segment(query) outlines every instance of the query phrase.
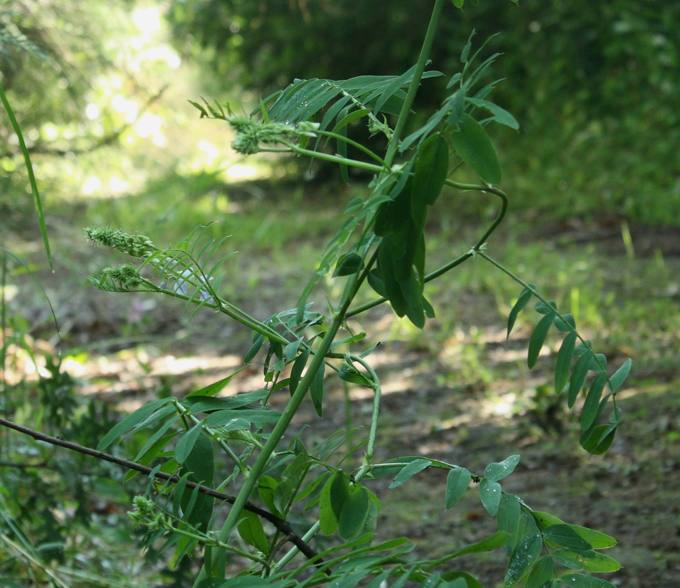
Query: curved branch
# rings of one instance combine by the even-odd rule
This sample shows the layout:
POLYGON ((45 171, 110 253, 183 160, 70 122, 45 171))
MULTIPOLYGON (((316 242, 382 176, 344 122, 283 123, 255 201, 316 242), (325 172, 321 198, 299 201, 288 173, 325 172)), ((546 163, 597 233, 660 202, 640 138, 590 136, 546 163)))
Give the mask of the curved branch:
MULTIPOLYGON (((155 472, 147 466, 100 451, 36 431, 0 417, 0 425, 32 437, 36 440, 44 442, 118 465, 127 469, 134 470, 149 476, 153 473, 153 477, 175 484, 180 481, 180 477, 162 472, 155 472)), ((247 501, 244 508, 266 520, 272 524, 308 558, 315 558, 318 554, 300 536, 295 533, 287 521, 270 512, 247 501)), ((213 497, 230 504, 234 504, 235 498, 214 489, 192 481, 186 481, 186 487, 195 488, 201 493, 213 497)))

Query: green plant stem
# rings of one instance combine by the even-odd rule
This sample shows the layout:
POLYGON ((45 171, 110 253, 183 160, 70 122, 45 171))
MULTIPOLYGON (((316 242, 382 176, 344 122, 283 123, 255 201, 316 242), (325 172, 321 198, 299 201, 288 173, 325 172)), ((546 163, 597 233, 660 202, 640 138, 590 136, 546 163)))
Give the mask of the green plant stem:
POLYGON ((374 369, 362 358, 355 355, 351 355, 350 360, 361 364, 370 375, 372 380, 374 394, 370 427, 366 451, 365 451, 362 465, 358 472, 354 477, 355 482, 360 481, 370 469, 370 464, 374 455, 379 417, 382 390, 378 376, 374 369))
MULTIPOLYGON (((292 547, 281 559, 272 566, 272 571, 274 572, 283 568, 300 552, 296 547, 292 547)), ((303 541, 307 542, 314 538, 320 529, 320 522, 316 521, 302 537, 303 541)))
POLYGON ((330 131, 316 130, 315 134, 331 138, 342 141, 360 151, 375 161, 382 167, 384 166, 384 162, 382 158, 374 152, 362 144, 344 135, 330 131))
MULTIPOLYGON (((161 288, 149 280, 142 278, 142 282, 146 284, 151 291, 159 293, 182 300, 219 311, 268 339, 275 341, 283 345, 287 345, 290 341, 282 335, 264 323, 256 319, 232 304, 218 298, 217 303, 211 303, 203 301, 197 301, 193 298, 167 289, 161 288)), ((150 290, 146 289, 144 290, 130 290, 124 292, 147 292, 150 290)))
MULTIPOLYGON (((254 464, 248 476, 244 481, 223 526, 218 535, 218 539, 223 542, 227 542, 239 520, 242 511, 259 478, 297 411, 313 380, 325 359, 325 355, 329 350, 337 332, 345 319, 345 314, 358 290, 366 277, 376 258, 375 252, 365 265, 365 269, 359 274, 355 274, 346 287, 341 305, 319 347, 307 371, 299 383, 274 427, 268 439, 254 464)), ((225 553, 218 553, 216 557, 216 572, 220 575, 224 575, 225 553)), ((205 568, 197 580, 207 577, 205 568)))
MULTIPOLYGON (((250 475, 245 479, 218 537, 220 541, 227 542, 240 517, 241 512, 273 452, 285 432, 322 364, 340 327, 346 319, 346 314, 353 299, 376 259, 375 251, 361 273, 352 277, 345 290, 341 304, 306 373, 298 385, 251 470, 250 475)), ((406 121, 431 50, 440 14, 445 0, 436 0, 418 59, 414 75, 398 118, 396 128, 389 142, 384 167, 352 160, 348 164, 346 158, 328 155, 300 148, 294 145, 288 145, 291 150, 300 154, 381 173, 390 168, 393 162, 406 121)), ((224 576, 225 556, 223 551, 217 555, 216 570, 220 576, 224 576)), ((204 569, 199 576, 197 582, 206 575, 204 569)))
MULTIPOLYGON (((354 355, 350 355, 350 360, 361 364, 371 376, 373 384, 374 396, 367 448, 364 454, 362 464, 358 471, 353 477, 354 482, 357 483, 367 474, 371 471, 372 467, 371 462, 374 455, 381 400, 381 385, 377 374, 373 368, 361 357, 354 355)), ((300 552, 294 545, 272 568, 272 572, 281 569, 300 552)), ((303 536, 303 541, 308 541, 316 535, 320 528, 320 523, 318 520, 303 536)))
POLYGON ((22 131, 20 126, 2 85, 0 85, 0 99, 7 114, 14 131, 18 139, 33 196, 35 206, 38 216, 39 227, 50 270, 54 270, 53 261, 49 240, 45 219, 45 215, 42 200, 38 188, 29 152, 24 139, 22 131))
POLYGON ((441 12, 444 6, 445 0, 435 0, 431 15, 425 35, 416 64, 413 77, 409 86, 405 99, 403 103, 392 135, 389 141, 384 162, 387 168, 391 168, 397 152, 402 133, 403 133, 415 96, 430 55, 441 12))
POLYGON ((294 144, 288 143, 284 143, 287 149, 261 149, 262 152, 271 152, 278 153, 291 151, 300 155, 334 163, 378 173, 386 171, 386 167, 377 165, 362 161, 348 158, 337 155, 333 155, 317 151, 302 148, 294 144))
POLYGON ((496 217, 493 222, 481 237, 473 248, 475 250, 479 250, 488 240, 488 239, 501 223, 506 215, 508 206, 508 198, 506 193, 502 189, 485 184, 479 185, 462 183, 447 179, 445 182, 446 185, 465 191, 479 191, 491 194, 497 197, 501 200, 501 207, 496 217))
MULTIPOLYGON (((477 254, 522 286, 528 290, 539 300, 551 309, 558 318, 567 326, 569 331, 575 334, 575 335, 588 351, 592 357, 597 363, 601 373, 607 376, 607 382, 611 391, 613 389, 606 367, 594 352, 589 342, 582 337, 580 333, 576 330, 557 309, 553 304, 544 297, 532 286, 523 280, 507 268, 483 251, 478 251, 477 254)), ((616 406, 616 393, 612 392, 614 406, 616 406)))
MULTIPOLYGON (((441 276, 474 256, 488 240, 492 233, 496 230, 503 220, 507 212, 508 202, 508 198, 504 191, 498 188, 485 185, 467 184, 456 182, 452 180, 446 180, 446 184, 461 190, 470 191, 480 191, 492 194, 500 198, 502 203, 498 214, 492 223, 472 248, 472 249, 454 259, 437 269, 427 274, 424 278, 425 283, 429 282, 441 276)), ((380 297, 368 302, 348 311, 347 318, 351 318, 371 309, 387 301, 385 297, 380 297)))

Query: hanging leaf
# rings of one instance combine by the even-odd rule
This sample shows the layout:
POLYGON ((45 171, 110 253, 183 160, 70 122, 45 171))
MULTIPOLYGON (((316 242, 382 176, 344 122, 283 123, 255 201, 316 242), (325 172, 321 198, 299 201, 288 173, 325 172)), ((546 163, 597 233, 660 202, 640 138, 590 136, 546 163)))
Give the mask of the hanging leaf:
POLYGON ((491 481, 500 481, 512 473, 520 462, 520 456, 517 454, 513 454, 501 462, 493 463, 487 465, 484 471, 484 477, 491 481))
MULTIPOLYGON (((183 474, 190 471, 190 480, 208 486, 212 486, 214 473, 214 454, 211 440, 205 434, 201 434, 195 442, 191 451, 185 460, 181 470, 183 474)), ((212 515, 214 498, 198 492, 196 487, 191 492, 186 488, 181 503, 185 514, 184 518, 191 524, 202 530, 207 530, 212 515)))
POLYGON ((323 415, 324 384, 324 375, 325 365, 322 363, 319 367, 312 381, 310 389, 310 395, 316 412, 319 417, 323 415))
POLYGON ((420 201, 428 205, 434 204, 442 189, 448 173, 449 154, 448 145, 441 135, 438 133, 431 136, 419 147, 415 162, 413 182, 411 189, 412 201, 420 201))
POLYGON ((537 324, 530 338, 528 349, 528 355, 527 362, 530 369, 535 365, 550 328, 553 323, 554 316, 549 314, 544 316, 537 324))
POLYGON ((526 306, 532 296, 532 290, 525 288, 521 293, 517 301, 510 311, 508 319, 507 330, 507 338, 508 338, 515 324, 517 318, 519 314, 526 306))
POLYGON ((309 356, 309 350, 305 348, 292 365, 289 381, 289 389, 291 394, 293 394, 297 388, 309 356))
POLYGON ((573 369, 568 392, 568 405, 570 409, 573 406, 580 391, 584 384, 591 360, 591 353, 585 352, 580 357, 573 369))
POLYGON ((360 486, 350 491, 343 503, 341 512, 339 518, 339 534, 345 539, 350 539, 354 538, 362 532, 367 520, 369 509, 369 495, 365 488, 360 486))
POLYGON ((506 126, 515 130, 519 130, 519 124, 512 114, 494 103, 480 98, 468 97, 467 101, 479 108, 484 108, 492 114, 492 119, 499 124, 506 126))
POLYGON ((336 268, 333 277, 339 277, 352 275, 360 271, 363 267, 363 260, 361 256, 354 252, 349 252, 340 257, 336 265, 336 268))
POLYGON ((447 478, 445 504, 445 508, 448 509, 455 505, 466 492, 468 489, 471 479, 471 473, 465 468, 454 468, 449 471, 447 478))
POLYGON ((417 474, 426 469, 433 463, 429 460, 420 458, 413 461, 408 464, 403 468, 400 471, 389 485, 390 490, 398 487, 417 474))
POLYGON ((575 332, 572 332, 567 335, 563 341, 557 356, 555 371, 555 390, 557 394, 560 394, 567 383, 569 378, 569 370, 577 336, 575 332))
POLYGON ((491 516, 495 517, 498 512, 502 495, 502 490, 501 485, 497 482, 485 478, 481 480, 479 487, 480 499, 482 504, 485 509, 491 516))
POLYGON ((580 443, 583 448, 588 452, 595 455, 599 455, 605 453, 609 448, 613 442, 616 431, 616 424, 601 424, 593 427, 581 435, 580 443))
POLYGON ((520 502, 517 496, 504 493, 503 494, 497 515, 497 521, 499 530, 507 532, 510 537, 514 537, 518 529, 520 520, 521 510, 520 502))
POLYGON ((530 534, 522 539, 514 551, 509 563, 505 578, 505 586, 511 586, 518 582, 539 557, 542 549, 542 540, 540 534, 530 534))
POLYGON ((264 336, 258 333, 254 335, 253 340, 251 346, 246 353, 244 357, 244 363, 247 364, 255 357, 261 348, 264 342, 264 336))
POLYGON ((577 552, 589 551, 593 547, 577 533, 570 525, 564 524, 557 524, 549 527, 543 531, 543 537, 546 542, 577 552))
POLYGON ((543 588, 546 583, 553 579, 555 570, 553 559, 547 556, 538 560, 533 567, 531 572, 527 580, 526 588, 543 588))
POLYGON ((319 513, 320 529, 323 535, 332 535, 338 529, 338 523, 344 503, 348 495, 348 484, 343 473, 338 471, 327 480, 322 489, 319 501, 319 513))
POLYGON ((113 427, 109 431, 101 440, 97 447, 100 451, 104 450, 148 417, 164 406, 174 401, 174 399, 170 397, 155 400, 141 407, 127 416, 113 427))
POLYGON ((609 379, 612 392, 617 392, 621 387, 629 375, 632 367, 632 361, 629 357, 623 363, 614 373, 609 379))
POLYGON ((202 423, 198 423, 187 432, 182 435, 177 443, 174 453, 175 460, 179 463, 183 463, 191 452, 201 433, 202 427, 202 423))
POLYGON ((262 523, 256 514, 248 510, 244 510, 237 528, 239 534, 244 541, 258 550, 265 555, 269 555, 269 542, 263 528, 262 523))
POLYGON ((601 373, 596 376, 592 383, 584 404, 580 419, 581 428, 582 432, 588 430, 596 421, 601 409, 600 400, 604 387, 607 381, 607 375, 601 373))
POLYGON ((462 115, 458 129, 453 131, 451 135, 451 140, 454 148, 463 161, 475 170, 483 180, 493 184, 499 183, 501 179, 501 169, 494 146, 483 127, 473 118, 467 114, 462 115))

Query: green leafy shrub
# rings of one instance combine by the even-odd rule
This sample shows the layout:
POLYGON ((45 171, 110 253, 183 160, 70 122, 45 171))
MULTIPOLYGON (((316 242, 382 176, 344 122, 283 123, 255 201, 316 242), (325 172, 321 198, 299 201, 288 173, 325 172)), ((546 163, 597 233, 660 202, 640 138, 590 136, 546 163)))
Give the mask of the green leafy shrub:
POLYGON ((237 134, 233 147, 242 153, 283 152, 372 173, 368 194, 348 201, 346 212, 295 308, 281 310, 262 322, 222 296, 215 274, 217 245, 197 233, 171 248, 160 247, 144 236, 111 229, 87 229, 90 239, 132 257, 133 264, 106 268, 91 277, 96 286, 106 291, 161 293, 230 317, 254 333, 251 348, 244 352, 244 365, 263 356, 263 386, 235 396, 218 396, 234 374, 180 398, 164 397, 148 403, 116 424, 99 442, 98 450, 76 449, 149 476, 149 492, 135 499, 130 517, 144 531, 146 544, 168 554, 173 567, 202 553, 194 585, 199 588, 241 586, 399 586, 407 584, 462 588, 482 585, 469 571, 455 567, 454 560, 465 555, 503 549, 507 556, 506 586, 613 586, 592 574, 617 571, 620 563, 602 551, 616 544, 611 536, 533 509, 528 501, 505 490, 502 483, 521 463, 516 453, 479 471, 430 456, 397 456, 384 461, 375 458, 381 403, 381 380, 368 359, 373 350, 353 328, 355 317, 385 302, 421 330, 436 313, 425 295, 425 286, 473 258, 490 264, 523 287, 507 321, 508 337, 520 312, 533 303, 538 319, 528 343, 527 362, 533 368, 550 332, 563 338, 555 367, 555 392, 572 408, 580 408, 581 446, 591 454, 605 453, 613 441, 622 416, 615 399, 632 367, 628 359, 614 371, 577 331, 575 320, 488 253, 487 242, 506 215, 508 198, 500 187, 502 169, 487 129, 493 124, 517 128, 515 117, 489 99, 498 82, 484 78, 498 56, 483 57, 485 47, 473 48, 471 36, 461 52, 462 71, 449 76, 426 68, 445 0, 436 0, 416 64, 401 75, 299 80, 264 99, 258 110, 247 117, 235 115, 217 103, 195 103, 202 117, 227 121, 237 134), (371 488, 375 479, 390 478, 390 490, 435 470, 446 471, 446 482, 441 492, 443 509, 451 508, 473 487, 488 515, 497 521, 497 531, 483 540, 435 557, 414 557, 408 538, 378 540, 381 500, 371 488), (463 192, 482 192, 498 200, 499 214, 471 248, 436 270, 427 271, 426 215, 446 187, 463 192), (324 417, 326 387, 336 377, 346 384, 368 388, 373 396, 370 425, 359 464, 351 461, 357 446, 343 445, 346 436, 334 434, 316 444, 307 443, 291 425, 307 398, 318 417, 324 417), (445 97, 421 126, 405 133, 418 87, 432 78, 446 83, 445 97), (308 300, 321 279, 330 276, 341 285, 341 297, 329 303, 329 315, 312 310, 308 300), (382 134, 388 146, 382 155, 346 135, 351 124, 365 124, 370 134, 382 134), (139 431, 148 433, 131 462, 103 452, 139 431), (478 183, 463 183, 449 177, 462 165, 479 178, 478 183), (355 297, 366 284, 378 297, 358 306, 355 297), (272 405, 283 395, 281 412, 272 405), (347 157, 348 146, 361 156, 347 157))

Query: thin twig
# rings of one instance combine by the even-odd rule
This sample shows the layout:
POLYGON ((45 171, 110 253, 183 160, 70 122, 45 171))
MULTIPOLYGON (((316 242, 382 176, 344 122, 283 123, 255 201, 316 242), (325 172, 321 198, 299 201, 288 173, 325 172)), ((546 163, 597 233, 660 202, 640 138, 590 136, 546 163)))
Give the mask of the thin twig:
MULTIPOLYGON (((18 424, 0 417, 0 425, 12 429, 35 439, 41 441, 121 466, 171 483, 178 483, 181 477, 157 471, 155 472, 150 468, 139 463, 122 458, 72 442, 48 435, 18 424)), ((248 502, 243 506, 246 510, 250 511, 271 523, 295 545, 307 558, 314 558, 317 554, 302 538, 295 533, 287 521, 280 518, 274 514, 248 502)), ((234 497, 198 483, 186 480, 186 486, 190 488, 196 488, 199 492, 231 504, 235 501, 234 497)))

